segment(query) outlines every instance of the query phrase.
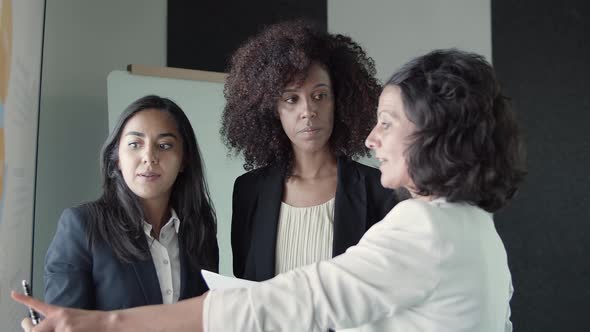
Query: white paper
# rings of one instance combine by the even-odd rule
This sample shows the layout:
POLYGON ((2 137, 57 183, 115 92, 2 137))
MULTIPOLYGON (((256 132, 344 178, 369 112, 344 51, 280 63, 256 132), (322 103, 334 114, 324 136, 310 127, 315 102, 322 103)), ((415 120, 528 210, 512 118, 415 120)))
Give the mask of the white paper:
POLYGON ((241 288, 248 288, 253 286, 257 284, 257 282, 231 277, 224 276, 213 272, 201 269, 201 273, 207 284, 210 290, 218 289, 241 288))

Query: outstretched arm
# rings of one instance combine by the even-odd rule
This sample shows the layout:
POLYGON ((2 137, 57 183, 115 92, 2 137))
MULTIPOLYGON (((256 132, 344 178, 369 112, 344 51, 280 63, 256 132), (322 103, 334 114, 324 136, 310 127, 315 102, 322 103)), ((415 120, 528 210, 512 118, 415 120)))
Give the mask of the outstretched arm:
POLYGON ((419 203, 406 201, 401 203, 381 222, 372 227, 363 237, 359 244, 348 249, 345 253, 330 260, 321 262, 291 271, 247 289, 212 290, 206 298, 203 310, 205 331, 324 331, 328 329, 346 329, 379 321, 420 303, 429 297, 439 280, 440 252, 439 235, 430 217, 419 203))
MULTIPOLYGON (((158 305, 139 307, 130 309, 106 312, 107 311, 92 311, 66 308, 47 304, 30 297, 12 291, 12 298, 17 301, 38 311, 45 318, 40 324, 33 328, 31 332, 52 332, 69 331, 74 332, 78 331, 97 332, 107 331, 111 332, 122 331, 162 331, 166 332, 195 331, 202 332, 202 306, 205 295, 168 305, 158 305)), ((23 326, 25 329, 30 326, 23 326)))

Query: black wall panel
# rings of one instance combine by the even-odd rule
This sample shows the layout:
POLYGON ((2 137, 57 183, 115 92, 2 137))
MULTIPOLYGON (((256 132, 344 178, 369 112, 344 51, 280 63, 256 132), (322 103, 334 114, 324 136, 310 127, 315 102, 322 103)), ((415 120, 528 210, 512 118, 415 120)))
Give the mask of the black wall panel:
POLYGON ((229 58, 234 51, 248 38, 260 31, 264 26, 290 19, 303 18, 311 20, 325 29, 327 28, 327 0, 266 0, 244 1, 204 1, 168 0, 167 33, 167 66, 172 67, 177 67, 222 72, 226 70, 229 58))
POLYGON ((528 151, 529 174, 526 183, 517 198, 507 210, 497 216, 497 226, 507 248, 516 291, 512 304, 514 331, 590 331, 590 60, 590 7, 588 1, 522 1, 492 0, 493 61, 499 77, 517 112, 524 130, 528 151))

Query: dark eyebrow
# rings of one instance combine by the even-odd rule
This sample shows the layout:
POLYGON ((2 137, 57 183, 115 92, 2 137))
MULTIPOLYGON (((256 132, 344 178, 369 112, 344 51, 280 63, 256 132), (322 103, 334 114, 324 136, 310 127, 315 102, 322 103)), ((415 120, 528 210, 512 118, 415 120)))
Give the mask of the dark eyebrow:
MULTIPOLYGON (((132 136, 145 137, 145 134, 140 132, 135 131, 131 131, 127 133, 126 132, 125 136, 132 136)), ((157 138, 170 137, 177 139, 177 137, 175 134, 171 133, 161 133, 163 134, 159 134, 157 138)))
POLYGON ((330 86, 328 84, 324 83, 319 83, 315 85, 314 88, 314 89, 320 87, 325 87, 330 88, 330 86))
POLYGON ((173 137, 171 138, 177 139, 177 136, 175 134, 171 133, 163 133, 158 135, 158 138, 169 137, 173 137))
POLYGON ((135 131, 131 131, 127 133, 126 132, 125 136, 134 136, 145 137, 145 134, 144 134, 140 132, 135 131))
MULTIPOLYGON (((315 89, 321 87, 331 88, 330 87, 328 84, 324 83, 318 83, 312 88, 315 89)), ((282 91, 282 95, 284 93, 292 92, 296 92, 299 90, 295 89, 285 89, 282 91)))

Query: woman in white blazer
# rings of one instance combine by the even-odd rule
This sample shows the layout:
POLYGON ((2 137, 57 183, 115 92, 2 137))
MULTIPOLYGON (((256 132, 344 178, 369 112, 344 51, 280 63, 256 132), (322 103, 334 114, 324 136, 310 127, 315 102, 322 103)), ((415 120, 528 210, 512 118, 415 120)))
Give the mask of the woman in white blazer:
POLYGON ((70 331, 158 330, 165 331, 323 331, 330 329, 353 331, 463 331, 494 332, 511 330, 509 301, 512 293, 511 278, 504 247, 494 227, 492 213, 504 206, 513 195, 525 173, 520 141, 514 116, 507 106, 491 67, 481 56, 452 49, 435 51, 410 61, 388 81, 380 97, 377 113, 378 122, 365 142, 380 163, 381 182, 384 187, 408 189, 413 198, 396 205, 384 219, 370 228, 357 245, 335 258, 291 271, 247 289, 213 290, 201 297, 166 306, 156 306, 112 312, 91 312, 57 308, 17 295, 16 299, 36 308, 47 317, 38 331, 51 331, 66 328, 70 331))

